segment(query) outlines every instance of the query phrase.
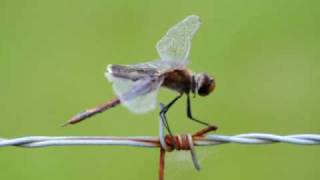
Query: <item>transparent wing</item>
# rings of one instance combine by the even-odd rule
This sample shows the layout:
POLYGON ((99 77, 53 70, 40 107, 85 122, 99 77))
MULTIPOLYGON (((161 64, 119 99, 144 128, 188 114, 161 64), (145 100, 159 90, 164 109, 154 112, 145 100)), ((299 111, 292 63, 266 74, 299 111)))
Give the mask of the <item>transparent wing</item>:
POLYGON ((138 113, 145 113, 152 110, 156 108, 157 102, 157 97, 159 89, 163 80, 159 78, 153 77, 148 77, 140 79, 136 81, 133 81, 129 79, 120 78, 113 75, 107 72, 106 75, 109 80, 113 83, 113 88, 116 94, 119 98, 122 104, 128 108, 131 112, 138 113))
POLYGON ((156 48, 160 56, 161 60, 166 61, 175 60, 179 60, 181 64, 186 64, 191 46, 191 41, 193 37, 199 28, 201 24, 200 19, 197 15, 192 15, 187 17, 183 20, 168 30, 168 31, 162 39, 157 43, 156 48))
POLYGON ((140 69, 153 69, 157 72, 154 74, 161 74, 174 68, 175 69, 184 68, 185 66, 185 64, 181 63, 183 61, 175 60, 167 61, 159 60, 155 60, 153 61, 142 63, 131 65, 133 68, 140 69))

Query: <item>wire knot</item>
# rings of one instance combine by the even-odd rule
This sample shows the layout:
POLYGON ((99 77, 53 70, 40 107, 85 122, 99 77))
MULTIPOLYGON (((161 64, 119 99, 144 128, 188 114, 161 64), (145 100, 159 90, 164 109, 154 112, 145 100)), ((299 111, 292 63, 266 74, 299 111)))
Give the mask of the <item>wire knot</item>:
POLYGON ((198 140, 203 138, 205 134, 209 133, 209 132, 217 130, 217 126, 210 126, 203 129, 191 135, 192 134, 186 134, 172 135, 174 136, 168 135, 164 135, 162 129, 163 131, 163 125, 160 120, 160 137, 159 141, 160 147, 160 151, 159 172, 159 180, 164 180, 165 155, 166 152, 171 152, 175 150, 186 150, 190 151, 192 160, 194 165, 195 169, 199 171, 200 169, 200 165, 197 159, 195 150, 194 145, 195 145, 193 141, 198 140))
POLYGON ((175 150, 181 151, 179 150, 192 150, 194 145, 194 141, 203 138, 205 134, 209 133, 209 132, 217 130, 217 127, 215 126, 209 126, 191 135, 192 134, 180 134, 171 136, 170 134, 165 135, 161 136, 160 134, 160 148, 168 152, 171 152, 175 150))
POLYGON ((176 150, 190 150, 193 145, 193 139, 191 135, 189 134, 180 134, 172 137, 170 135, 166 135, 165 137, 165 141, 166 147, 161 147, 164 149, 169 152, 176 150))

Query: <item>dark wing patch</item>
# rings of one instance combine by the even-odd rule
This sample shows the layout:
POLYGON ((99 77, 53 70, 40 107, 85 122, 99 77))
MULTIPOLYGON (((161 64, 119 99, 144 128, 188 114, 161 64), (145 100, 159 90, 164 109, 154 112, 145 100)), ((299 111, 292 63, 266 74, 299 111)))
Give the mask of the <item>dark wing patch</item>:
POLYGON ((149 67, 147 68, 140 68, 134 65, 111 65, 113 64, 109 65, 108 64, 107 71, 110 75, 111 74, 116 77, 127 79, 129 79, 133 81, 139 80, 139 79, 156 75, 159 72, 154 68, 149 67))

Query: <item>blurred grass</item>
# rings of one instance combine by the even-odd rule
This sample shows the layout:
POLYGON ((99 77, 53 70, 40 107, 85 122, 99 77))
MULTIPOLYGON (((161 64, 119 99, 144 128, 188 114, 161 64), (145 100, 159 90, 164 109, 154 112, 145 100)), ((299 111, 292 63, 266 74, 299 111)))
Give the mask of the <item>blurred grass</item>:
MULTIPOLYGON (((123 1, 106 1, 96 0, 90 1, 0 0, 0 110, 1 116, 0 137, 15 137, 29 135, 157 135, 158 126, 157 111, 140 116, 129 113, 125 108, 117 108, 103 114, 85 123, 66 128, 58 126, 75 113, 105 101, 114 96, 111 87, 103 75, 106 65, 111 63, 132 64, 158 58, 154 46, 167 29, 190 14, 198 14, 202 19, 203 24, 193 43, 190 68, 198 72, 205 71, 215 76, 217 83, 217 91, 209 97, 193 99, 194 114, 201 119, 220 125, 219 133, 230 134, 249 132, 266 132, 283 134, 298 133, 319 133, 320 127, 319 118, 320 46, 319 2, 314 0, 300 1, 279 0, 263 1, 244 0, 236 1, 167 1, 123 1)), ((61 147, 57 148, 35 149, 0 148, 0 179, 104 179, 157 179, 158 150, 111 147, 61 147)), ((287 180, 302 179, 315 180, 320 178, 319 170, 319 147, 304 147, 280 145, 260 146, 230 145, 199 149, 204 158, 202 162, 203 169, 199 174, 187 163, 179 161, 169 161, 167 177, 174 179, 277 179, 287 180)), ((201 128, 185 118, 185 103, 182 99, 169 113, 172 128, 177 132, 190 132, 201 128)), ((175 94, 163 89, 159 98, 163 102, 169 101, 175 94)), ((175 159, 178 153, 168 157, 175 159)))

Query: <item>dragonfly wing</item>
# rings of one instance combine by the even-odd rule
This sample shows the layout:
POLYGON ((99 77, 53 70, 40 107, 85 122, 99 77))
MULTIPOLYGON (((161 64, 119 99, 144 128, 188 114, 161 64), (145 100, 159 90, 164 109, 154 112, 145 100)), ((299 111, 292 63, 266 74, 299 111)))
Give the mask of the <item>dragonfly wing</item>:
POLYGON ((175 60, 169 61, 155 60, 153 61, 145 62, 137 64, 129 65, 114 65, 112 64, 108 65, 107 69, 107 73, 119 78, 128 79, 132 81, 134 81, 147 77, 160 75, 163 73, 172 69, 184 68, 185 64, 181 64, 181 61, 177 61, 175 60))
POLYGON ((185 64, 180 63, 183 61, 174 60, 170 61, 157 60, 153 60, 155 61, 146 62, 133 65, 132 66, 138 69, 140 68, 143 69, 154 69, 156 73, 153 75, 159 75, 167 71, 174 69, 185 68, 185 64))
POLYGON ((148 65, 146 62, 146 64, 142 66, 136 65, 114 65, 112 64, 108 65, 107 69, 107 73, 119 78, 128 79, 132 81, 135 81, 143 78, 146 77, 154 76, 158 71, 156 67, 150 66, 146 66, 148 65))
POLYGON ((116 94, 119 98, 122 104, 128 108, 131 112, 138 113, 144 113, 152 110, 156 108, 157 102, 157 98, 158 92, 163 80, 155 76, 142 78, 138 80, 134 81, 127 79, 115 76, 107 72, 106 75, 109 80, 113 83, 113 88, 116 94))
POLYGON ((168 31, 163 38, 158 41, 156 48, 160 56, 163 61, 177 60, 182 61, 179 63, 186 64, 187 64, 187 61, 189 53, 191 46, 191 42, 193 37, 199 28, 201 24, 200 18, 196 15, 192 15, 187 17, 183 20, 168 30, 168 31))
POLYGON ((159 90, 159 88, 156 89, 144 95, 136 96, 135 97, 135 98, 128 100, 122 99, 123 104, 129 109, 129 111, 139 114, 142 114, 151 111, 155 109, 157 105, 157 98, 159 90))

